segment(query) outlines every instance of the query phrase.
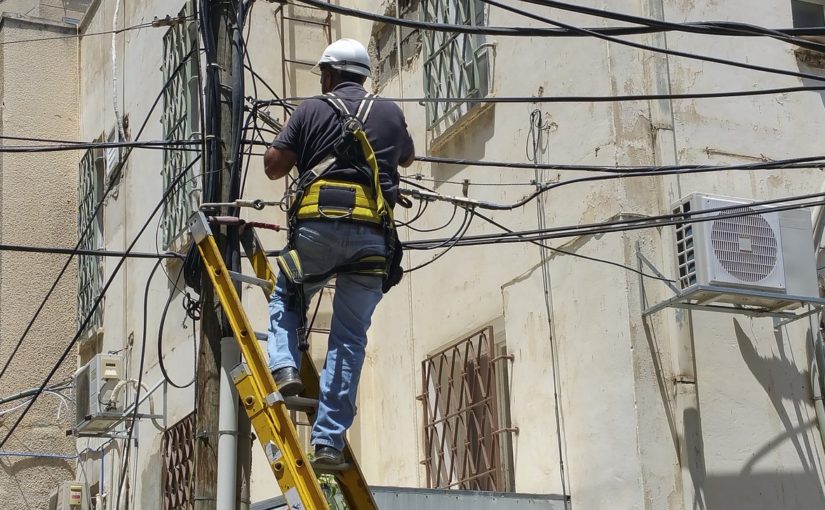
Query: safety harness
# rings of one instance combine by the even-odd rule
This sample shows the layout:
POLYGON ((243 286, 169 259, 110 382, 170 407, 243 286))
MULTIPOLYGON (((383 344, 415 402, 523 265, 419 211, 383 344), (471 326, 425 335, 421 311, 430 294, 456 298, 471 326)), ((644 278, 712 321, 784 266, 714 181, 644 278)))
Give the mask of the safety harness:
POLYGON ((384 198, 381 188, 378 163, 364 128, 376 97, 369 93, 364 96, 355 115, 351 114, 343 100, 331 92, 317 97, 327 102, 336 112, 341 125, 341 135, 333 144, 331 153, 311 169, 300 176, 291 191, 293 201, 288 211, 289 230, 288 247, 276 260, 290 287, 290 303, 286 304, 296 310, 300 317, 298 331, 299 349, 308 350, 306 312, 307 304, 303 285, 323 282, 335 274, 350 273, 380 276, 384 279, 383 289, 385 293, 401 279, 402 271, 400 266, 401 248, 394 225, 392 209, 384 198), (348 261, 322 274, 305 274, 295 242, 298 221, 314 219, 344 221, 371 224, 382 228, 386 241, 386 256, 367 256, 348 261), (368 184, 323 178, 327 171, 334 165, 354 169, 362 174, 368 184))

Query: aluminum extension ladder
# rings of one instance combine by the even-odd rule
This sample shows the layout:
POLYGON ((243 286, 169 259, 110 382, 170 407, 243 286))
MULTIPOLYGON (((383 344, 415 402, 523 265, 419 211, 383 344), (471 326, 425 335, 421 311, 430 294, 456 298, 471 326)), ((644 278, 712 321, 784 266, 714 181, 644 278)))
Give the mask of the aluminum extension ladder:
MULTIPOLYGON (((333 475, 350 510, 379 510, 347 441, 344 452, 345 464, 334 468, 313 466, 300 446, 295 426, 290 418, 289 410, 304 412, 311 423, 318 405, 319 389, 319 378, 311 358, 307 353, 303 354, 300 373, 305 390, 302 397, 283 397, 278 391, 255 333, 234 286, 233 280, 254 284, 262 288, 267 299, 274 288, 276 277, 253 227, 241 226, 241 243, 255 273, 255 278, 229 271, 214 239, 209 222, 203 212, 197 212, 190 223, 190 230, 202 256, 204 267, 208 273, 243 356, 243 362, 233 370, 232 375, 242 404, 248 415, 274 474, 291 510, 328 510, 329 506, 317 478, 321 474, 333 475)), ((218 224, 222 218, 213 218, 218 224)))

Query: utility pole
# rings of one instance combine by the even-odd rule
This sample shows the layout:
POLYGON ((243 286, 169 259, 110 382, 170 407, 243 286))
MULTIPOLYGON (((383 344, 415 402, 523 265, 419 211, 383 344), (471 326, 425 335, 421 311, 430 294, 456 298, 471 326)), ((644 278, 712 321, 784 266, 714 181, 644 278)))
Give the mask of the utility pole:
MULTIPOLYGON (((242 115, 237 97, 243 98, 243 91, 232 90, 239 87, 238 69, 243 70, 239 45, 232 43, 239 33, 237 16, 239 0, 202 0, 198 3, 203 9, 200 15, 206 58, 205 124, 203 128, 207 149, 203 196, 205 202, 231 202, 238 198, 239 178, 237 155, 234 149, 240 121, 234 117, 242 115)), ((207 273, 203 271, 201 282, 202 317, 201 324, 201 338, 197 361, 194 469, 194 510, 216 510, 219 426, 219 396, 221 361, 221 338, 232 335, 207 273)), ((240 267, 238 233, 221 226, 220 231, 216 227, 213 232, 230 270, 238 271, 240 267)), ((232 214, 237 212, 223 210, 220 214, 232 214)))

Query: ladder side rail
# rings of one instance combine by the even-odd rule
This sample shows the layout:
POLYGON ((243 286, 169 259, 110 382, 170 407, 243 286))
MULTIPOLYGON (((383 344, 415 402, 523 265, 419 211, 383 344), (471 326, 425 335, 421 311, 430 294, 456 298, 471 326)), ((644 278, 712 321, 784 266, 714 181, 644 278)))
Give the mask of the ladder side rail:
POLYGON ((253 330, 204 215, 199 213, 190 227, 206 268, 246 362, 245 369, 248 373, 248 378, 242 374, 236 375, 236 383, 244 406, 264 448, 280 487, 287 497, 296 491, 306 510, 328 510, 328 505, 307 456, 298 443, 296 430, 282 399, 279 394, 253 330), (270 441, 277 447, 277 452, 270 447, 270 441))

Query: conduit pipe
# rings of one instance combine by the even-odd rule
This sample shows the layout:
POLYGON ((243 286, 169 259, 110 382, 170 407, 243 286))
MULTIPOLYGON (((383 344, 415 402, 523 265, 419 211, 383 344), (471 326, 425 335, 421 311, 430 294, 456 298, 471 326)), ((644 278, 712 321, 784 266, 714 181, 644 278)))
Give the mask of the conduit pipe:
POLYGON ((226 337, 221 339, 221 364, 219 394, 218 453, 218 461, 216 495, 216 510, 235 510, 236 504, 237 474, 237 448, 238 396, 231 373, 240 360, 240 352, 234 337, 226 337))

